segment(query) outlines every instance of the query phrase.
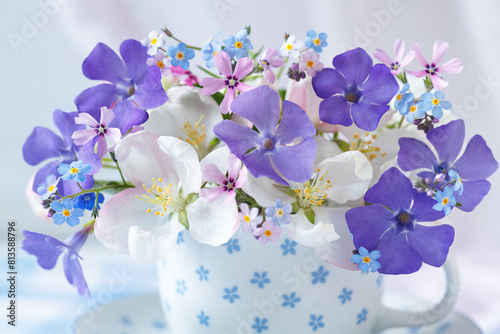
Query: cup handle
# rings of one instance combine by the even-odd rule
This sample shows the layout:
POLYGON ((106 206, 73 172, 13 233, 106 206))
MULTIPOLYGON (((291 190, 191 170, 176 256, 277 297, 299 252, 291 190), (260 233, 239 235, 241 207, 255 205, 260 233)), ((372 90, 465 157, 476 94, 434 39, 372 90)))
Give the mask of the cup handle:
POLYGON ((382 305, 373 332, 376 333, 392 327, 419 327, 433 324, 441 320, 452 311, 458 296, 459 290, 459 279, 457 266, 455 260, 449 256, 442 268, 445 270, 447 284, 446 287, 446 291, 441 301, 427 310, 419 312, 408 312, 396 310, 382 305))

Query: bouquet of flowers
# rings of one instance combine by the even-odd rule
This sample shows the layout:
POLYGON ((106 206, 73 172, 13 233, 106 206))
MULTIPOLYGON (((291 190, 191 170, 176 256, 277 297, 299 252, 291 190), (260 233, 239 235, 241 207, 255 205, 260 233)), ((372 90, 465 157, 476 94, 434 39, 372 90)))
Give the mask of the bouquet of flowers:
POLYGON ((454 118, 442 89, 449 85, 441 75, 461 72, 463 63, 457 58, 442 62, 449 43, 435 41, 431 62, 427 61, 416 42, 405 55, 405 42, 397 39, 393 58, 378 48, 374 54, 378 64, 361 47, 335 56, 329 68, 319 58, 327 44, 327 34, 308 30, 304 40, 287 34, 280 48, 261 48, 254 53, 250 38, 250 26, 231 36, 213 35, 201 49, 182 42, 166 28, 160 33, 153 31, 143 41, 127 40, 120 45, 120 56, 106 45, 99 42, 82 64, 83 75, 99 83, 76 96, 76 112, 53 111, 53 120, 60 134, 43 127, 36 127, 23 145, 23 156, 29 165, 45 164, 35 174, 30 192, 41 198, 44 215, 58 225, 67 224, 79 230, 63 241, 38 232, 24 231, 23 250, 36 256, 41 267, 52 270, 61 254, 67 281, 76 287, 80 295, 90 296, 78 253, 93 231, 100 242, 112 250, 129 253, 136 261, 158 261, 168 256, 180 232, 187 230, 195 241, 213 246, 225 245, 240 227, 262 245, 277 242, 284 233, 295 242, 313 248, 320 259, 346 269, 387 274, 411 274, 425 263, 438 267, 444 264, 455 235, 453 227, 440 221, 454 209, 471 213, 491 188, 487 180, 499 166, 482 136, 474 135, 464 147, 465 121, 454 118), (199 74, 191 72, 193 57, 203 58, 207 66, 198 66, 199 74), (289 77, 286 90, 275 85, 285 75, 289 77), (421 70, 405 70, 415 58, 421 70))

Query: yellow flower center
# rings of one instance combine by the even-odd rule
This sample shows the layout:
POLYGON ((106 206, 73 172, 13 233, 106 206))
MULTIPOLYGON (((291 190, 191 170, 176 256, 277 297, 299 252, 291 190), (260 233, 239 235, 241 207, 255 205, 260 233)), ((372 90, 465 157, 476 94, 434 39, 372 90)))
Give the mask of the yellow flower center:
POLYGON ((311 60, 310 59, 307 63, 308 68, 309 67, 312 67, 314 64, 315 63, 311 60))
MULTIPOLYGON (((364 154, 371 161, 379 156, 375 152, 379 152, 382 150, 378 147, 373 145, 373 141, 378 137, 376 134, 370 134, 370 132, 366 132, 362 138, 359 134, 355 133, 353 137, 354 137, 355 141, 351 142, 351 145, 349 149, 351 151, 357 150, 364 154)), ((382 158, 388 153, 379 153, 382 158)))
POLYGON ((434 105, 438 105, 439 104, 439 100, 435 98, 435 99, 432 100, 432 102, 434 105))
POLYGON ((203 123, 200 127, 200 124, 204 117, 203 114, 198 121, 192 126, 189 121, 186 121, 182 128, 178 128, 188 137, 186 139, 178 138, 188 143, 196 149, 200 148, 200 145, 204 143, 206 136, 205 130, 205 126, 203 123))
POLYGON ((399 69, 399 65, 398 64, 394 64, 393 67, 394 70, 398 70, 399 69))
POLYGON ((283 216, 283 212, 284 213, 282 209, 278 209, 276 213, 279 217, 283 216))
POLYGON ((150 203, 154 205, 153 209, 149 208, 145 211, 148 213, 154 211, 154 214, 158 216, 163 216, 168 213, 183 210, 186 205, 186 200, 178 195, 173 189, 171 183, 167 184, 164 183, 162 178, 157 178, 159 179, 152 178, 153 184, 151 188, 147 188, 144 184, 143 187, 148 193, 141 196, 143 197, 135 196, 139 199, 150 203))
POLYGON ((416 106, 411 106, 410 108, 410 112, 414 113, 416 110, 417 109, 416 106))
POLYGON ((363 257, 363 262, 368 264, 369 262, 370 264, 371 259, 368 257, 363 257))
POLYGON ((184 57, 184 53, 182 52, 177 52, 176 57, 178 60, 182 60, 184 57))
POLYGON ((444 205, 447 205, 449 201, 449 199, 448 198, 444 198, 442 201, 443 206, 444 205))
POLYGON ((53 192, 55 188, 55 186, 54 185, 50 185, 48 188, 48 192, 53 192))
POLYGON ((78 173, 79 172, 78 168, 72 168, 70 172, 74 174, 78 173))
POLYGON ((267 236, 268 236, 268 237, 272 235, 272 231, 271 230, 267 230, 263 233, 267 236))
POLYGON ((151 44, 155 45, 157 43, 157 39, 155 38, 154 37, 151 41, 151 44))
POLYGON ((327 199, 326 191, 332 187, 331 182, 329 179, 324 180, 327 173, 328 175, 328 171, 322 175, 320 173, 321 169, 317 169, 315 177, 303 184, 298 188, 294 190, 297 196, 297 201, 299 205, 303 208, 308 208, 312 206, 320 206, 326 203, 327 199))
POLYGON ((213 56, 217 55, 218 53, 218 51, 215 51, 213 54, 213 56))
POLYGON ((62 214, 67 217, 68 217, 72 214, 71 213, 69 210, 65 209, 66 210, 63 210, 62 214))
POLYGON ((247 215, 244 216, 244 221, 247 223, 249 223, 251 219, 249 219, 251 218, 247 215))
POLYGON ((402 98, 402 94, 398 94, 396 98, 397 100, 401 100, 402 98))
POLYGON ((239 48, 242 48, 242 43, 239 41, 238 41, 234 44, 235 48, 241 49, 239 48))
POLYGON ((293 49, 293 45, 292 44, 288 44, 286 47, 287 50, 292 50, 293 49))
POLYGON ((317 39, 314 39, 314 44, 316 45, 320 45, 321 44, 321 40, 319 38, 315 38, 317 39))
POLYGON ((163 68, 164 67, 164 63, 162 61, 158 61, 157 64, 157 65, 159 68, 163 68))

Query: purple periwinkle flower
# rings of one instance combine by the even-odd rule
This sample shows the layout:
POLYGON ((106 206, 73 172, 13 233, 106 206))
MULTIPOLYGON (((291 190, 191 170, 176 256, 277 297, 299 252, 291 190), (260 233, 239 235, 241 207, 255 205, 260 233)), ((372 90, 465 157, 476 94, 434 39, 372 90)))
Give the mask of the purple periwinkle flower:
POLYGON ((367 131, 372 131, 376 129, 381 117, 389 108, 388 104, 398 91, 399 87, 389 68, 383 64, 378 64, 374 66, 371 58, 363 49, 357 48, 336 56, 332 61, 334 68, 326 68, 316 74, 312 81, 313 88, 318 96, 325 100, 320 103, 319 110, 320 120, 330 124, 337 124, 349 126, 354 122, 360 128, 367 131))
POLYGON ((314 137, 316 130, 305 112, 297 105, 289 101, 283 101, 283 113, 280 121, 280 99, 279 94, 268 86, 261 86, 250 91, 240 94, 232 103, 231 108, 234 113, 248 120, 257 128, 255 132, 252 128, 229 120, 224 120, 214 126, 214 132, 220 139, 226 143, 231 152, 241 160, 252 174, 257 177, 266 176, 284 185, 288 185, 287 180, 299 182, 304 182, 310 179, 316 152, 316 145, 314 137))
MULTIPOLYGON (((80 160, 85 164, 90 164, 92 167, 92 174, 98 173, 102 166, 94 151, 91 143, 81 146, 75 145, 71 137, 74 132, 78 130, 83 130, 86 126, 77 124, 74 120, 78 113, 74 112, 67 113, 60 110, 55 110, 53 114, 54 123, 62 135, 61 137, 57 135, 50 129, 36 126, 23 145, 23 157, 28 164, 34 166, 43 162, 49 160, 35 175, 33 186, 33 191, 37 191, 38 185, 46 181, 48 175, 57 175, 57 170, 60 164, 64 163, 68 164, 76 160, 80 160)), ((71 195, 81 190, 75 182, 62 180, 58 185, 58 193, 62 196, 66 196, 71 195)), ((84 183, 79 184, 85 189, 90 189, 94 185, 94 181, 92 177, 87 177, 84 183)))
MULTIPOLYGON (((463 185, 463 193, 455 196, 457 201, 461 204, 458 208, 466 212, 472 211, 482 200, 485 195, 489 192, 491 185, 486 179, 498 169, 498 163, 495 159, 491 150, 482 136, 476 135, 470 139, 463 154, 459 157, 465 139, 465 125, 463 120, 456 120, 427 132, 427 139, 433 146, 438 155, 436 156, 426 143, 413 138, 399 138, 400 149, 398 153, 398 163, 403 171, 412 171, 418 169, 427 169, 418 175, 422 177, 434 179, 439 174, 447 175, 443 182, 447 184, 450 180, 449 170, 453 170, 459 175, 463 185)), ((443 184, 439 184, 436 188, 441 188, 443 184)))
POLYGON ((436 267, 441 266, 445 261, 450 247, 454 238, 454 230, 450 225, 426 226, 417 223, 422 222, 431 222, 444 217, 444 212, 432 209, 435 200, 414 189, 410 180, 401 173, 398 169, 393 167, 386 171, 380 178, 379 182, 367 191, 364 200, 372 205, 350 209, 346 214, 346 221, 353 236, 353 241, 356 248, 364 247, 370 252, 378 249, 383 256, 378 261, 381 266, 378 272, 386 274, 408 274, 417 271, 421 266, 423 262, 436 267))
POLYGON ((106 81, 85 90, 76 97, 75 102, 79 112, 87 112, 96 119, 100 118, 99 108, 103 106, 113 109, 115 116, 108 126, 112 128, 119 128, 123 134, 135 125, 140 125, 148 119, 148 114, 145 109, 155 108, 164 104, 168 99, 161 83, 161 74, 158 66, 147 66, 148 53, 146 47, 136 40, 125 40, 120 46, 121 59, 109 46, 99 42, 82 64, 83 73, 88 79, 106 81))
POLYGON ((110 138, 117 144, 121 139, 121 133, 119 128, 110 128, 109 125, 115 115, 114 112, 106 107, 100 107, 100 120, 99 122, 88 113, 80 113, 75 119, 75 123, 87 125, 91 127, 91 129, 79 130, 75 131, 71 137, 75 142, 76 145, 83 145, 96 137, 97 142, 97 155, 100 160, 106 155, 108 151, 106 137, 110 138))
POLYGON ((63 242, 47 235, 28 231, 23 231, 24 239, 22 243, 22 247, 27 253, 37 256, 38 264, 43 268, 49 270, 54 268, 60 255, 64 253, 63 260, 64 271, 66 278, 70 284, 76 287, 79 295, 85 295, 90 299, 90 292, 79 261, 80 257, 77 252, 81 249, 88 236, 93 231, 93 225, 85 227, 81 230, 73 234, 63 242))

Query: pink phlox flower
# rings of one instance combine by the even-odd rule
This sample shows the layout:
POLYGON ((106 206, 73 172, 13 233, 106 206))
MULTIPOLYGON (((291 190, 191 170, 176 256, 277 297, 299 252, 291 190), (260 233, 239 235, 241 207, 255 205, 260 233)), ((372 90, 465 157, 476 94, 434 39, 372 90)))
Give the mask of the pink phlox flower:
POLYGON ((232 70, 231 59, 227 53, 223 51, 214 55, 214 61, 215 65, 224 78, 204 78, 199 82, 202 87, 201 92, 206 95, 212 95, 226 87, 226 92, 223 100, 220 106, 220 111, 224 114, 231 113, 230 106, 236 96, 236 89, 241 92, 245 92, 251 90, 253 87, 241 82, 248 74, 252 72, 254 63, 253 59, 246 57, 238 59, 234 71, 232 70))
POLYGON ((238 219, 242 227, 243 231, 248 232, 255 230, 258 223, 258 215, 259 211, 258 208, 253 207, 255 208, 250 209, 248 205, 249 204, 244 203, 240 204, 240 211, 238 214, 238 219))
POLYGON ((242 162, 234 154, 230 154, 228 158, 228 174, 227 178, 214 164, 209 164, 204 168, 203 173, 205 180, 220 185, 213 188, 204 188, 200 190, 200 197, 206 202, 212 202, 225 195, 224 205, 235 199, 236 193, 236 189, 241 188, 247 179, 246 170, 242 170, 242 162))
POLYGON ((277 78, 271 68, 278 68, 284 65, 285 59, 278 56, 278 50, 271 48, 267 48, 262 55, 259 63, 262 67, 264 71, 263 73, 264 77, 269 83, 273 84, 277 78))
POLYGON ((112 139, 116 144, 120 142, 121 138, 121 131, 117 128, 109 128, 108 126, 115 115, 114 112, 106 107, 100 107, 101 114, 99 122, 87 113, 79 113, 75 120, 75 124, 84 124, 90 126, 92 129, 79 130, 74 132, 71 137, 76 145, 83 145, 96 137, 97 137, 97 155, 99 159, 102 159, 108 151, 106 136, 112 139))
POLYGON ((412 48, 415 52, 415 56, 418 61, 425 69, 418 71, 406 71, 412 75, 421 78, 429 75, 433 84, 434 89, 438 90, 448 85, 448 81, 446 81, 439 76, 439 73, 446 73, 453 74, 461 72, 463 68, 462 61, 458 58, 454 58, 444 63, 442 66, 437 66, 448 49, 449 44, 441 41, 435 41, 433 48, 433 55, 430 63, 425 60, 422 54, 420 47, 418 43, 413 43, 412 48))
POLYGON ((260 245, 265 245, 268 241, 275 242, 279 239, 280 233, 282 232, 282 228, 279 226, 270 221, 264 221, 264 222, 261 227, 258 227, 258 228, 254 230, 253 234, 259 241, 260 245))
POLYGON ((147 61, 148 66, 158 66, 161 72, 162 76, 166 76, 170 75, 170 62, 168 58, 166 57, 164 52, 160 51, 159 51, 155 53, 153 57, 148 58, 147 61))
POLYGON ((315 51, 305 51, 302 55, 302 60, 299 64, 299 69, 300 71, 304 71, 311 77, 315 77, 316 73, 322 71, 324 67, 323 63, 319 62, 319 54, 315 51))
POLYGON ((194 85, 199 83, 199 81, 198 77, 188 70, 184 70, 179 66, 170 66, 170 70, 172 75, 176 78, 180 78, 180 82, 190 87, 193 87, 194 85))
POLYGON ((395 75, 399 74, 403 68, 407 66, 413 60, 415 56, 415 50, 410 50, 404 57, 405 46, 405 42, 399 38, 395 43, 394 48, 394 60, 384 51, 380 49, 375 49, 374 55, 377 59, 386 65, 391 69, 391 74, 395 75))

